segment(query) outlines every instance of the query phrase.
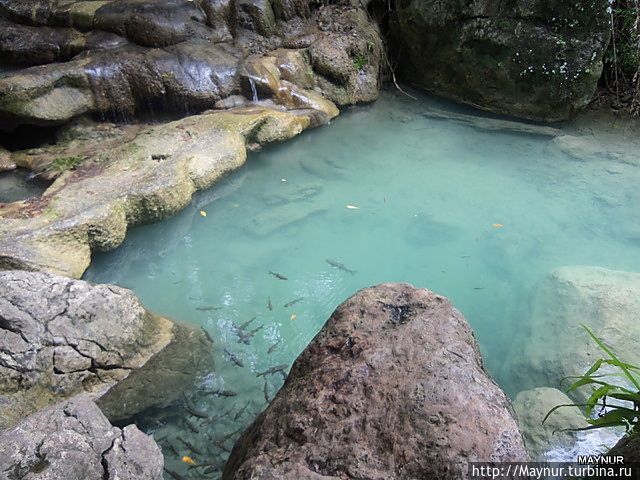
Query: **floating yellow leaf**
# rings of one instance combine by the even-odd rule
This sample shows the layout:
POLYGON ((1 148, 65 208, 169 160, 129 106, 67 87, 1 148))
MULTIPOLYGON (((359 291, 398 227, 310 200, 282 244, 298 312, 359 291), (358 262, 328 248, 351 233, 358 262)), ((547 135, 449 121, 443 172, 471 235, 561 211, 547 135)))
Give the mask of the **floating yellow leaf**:
POLYGON ((192 465, 194 465, 196 462, 190 457, 185 455, 181 458, 182 462, 192 465))
POLYGON ((297 319, 297 314, 293 313, 290 317, 291 318, 289 319, 293 321, 297 319))
POLYGON ((359 209, 359 207, 357 206, 348 204, 347 206, 346 204, 346 208, 349 209, 359 209))
POLYGON ((492 224, 492 227, 495 228, 500 228, 504 227, 504 225, 499 223, 496 223, 492 224))
POLYGON ((206 211, 202 210, 199 212, 201 216, 206 217, 207 215, 206 211))

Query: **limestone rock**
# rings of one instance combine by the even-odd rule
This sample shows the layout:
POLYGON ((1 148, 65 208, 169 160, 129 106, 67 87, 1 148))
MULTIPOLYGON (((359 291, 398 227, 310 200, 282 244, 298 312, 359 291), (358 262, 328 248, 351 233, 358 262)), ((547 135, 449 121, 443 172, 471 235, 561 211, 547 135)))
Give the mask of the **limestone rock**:
POLYGON ((295 362, 284 385, 269 406, 244 433, 235 445, 223 474, 223 479, 365 478, 390 480, 416 478, 460 479, 467 477, 467 461, 523 461, 528 459, 509 401, 484 370, 480 353, 471 329, 462 316, 444 297, 403 284, 384 284, 362 290, 339 306, 320 332, 295 362))
POLYGON ((161 480, 163 476, 163 458, 160 449, 152 439, 138 430, 136 426, 130 425, 122 429, 111 426, 98 407, 87 396, 77 396, 65 402, 43 410, 30 416, 11 429, 0 432, 0 477, 7 480, 16 480, 36 478, 43 480, 84 480, 91 479, 120 480, 161 480))
POLYGON ((195 191, 209 187, 226 174, 242 166, 246 158, 245 144, 257 146, 291 138, 310 126, 319 116, 328 120, 337 114, 334 105, 324 101, 328 108, 325 112, 302 108, 294 113, 258 106, 207 113, 160 125, 134 129, 112 137, 108 128, 105 133, 111 148, 105 150, 99 135, 85 147, 74 146, 71 154, 55 146, 48 158, 81 154, 85 159, 77 168, 64 172, 42 197, 29 202, 5 206, 0 215, 0 267, 47 271, 79 278, 88 266, 92 250, 105 251, 117 247, 123 240, 129 226, 157 221, 174 214, 186 206, 195 191))
POLYGON ((438 94, 491 111, 537 120, 554 121, 566 119, 587 105, 595 91, 602 69, 602 59, 610 36, 606 0, 549 1, 537 0, 527 2, 488 0, 461 3, 454 0, 400 0, 390 28, 396 39, 401 77, 438 94))
POLYGON ((97 400, 110 420, 124 419, 152 406, 164 406, 170 403, 207 368, 212 368, 211 345, 201 331, 175 324, 146 311, 131 291, 110 285, 96 285, 44 273, 13 271, 1 271, 0 277, 0 428, 8 428, 25 416, 65 398, 85 391, 97 400))
POLYGON ((518 417, 518 423, 525 439, 527 448, 533 458, 539 461, 546 461, 545 453, 555 448, 565 447, 576 442, 576 432, 562 432, 562 430, 582 428, 588 426, 581 411, 578 407, 562 407, 551 414, 544 424, 542 422, 549 411, 559 405, 568 405, 574 403, 567 395, 557 389, 545 387, 539 387, 535 389, 519 392, 514 402, 514 407, 518 417))
MULTIPOLYGON (((556 270, 539 286, 532 301, 533 308, 532 317, 515 343, 513 359, 511 366, 529 389, 536 386, 550 386, 558 388, 567 388, 567 377, 583 374, 598 359, 606 356, 580 325, 587 325, 622 361, 640 366, 637 340, 640 336, 640 324, 637 320, 640 315, 640 274, 587 266, 567 266, 556 270)), ((572 399, 581 400, 590 392, 586 390, 578 390, 571 393, 572 399)))
POLYGON ((8 171, 16 169, 16 165, 11 157, 11 152, 7 151, 7 150, 0 146, 0 172, 8 171))

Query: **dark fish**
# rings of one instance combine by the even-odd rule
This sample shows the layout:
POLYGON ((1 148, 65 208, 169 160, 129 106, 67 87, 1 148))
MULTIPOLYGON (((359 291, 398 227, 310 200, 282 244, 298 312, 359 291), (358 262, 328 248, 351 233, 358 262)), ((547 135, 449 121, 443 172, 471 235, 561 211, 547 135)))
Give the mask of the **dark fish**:
POLYGON ((459 258, 470 258, 470 255, 464 255, 459 258))
POLYGON ((285 304, 284 303, 284 308, 288 308, 294 305, 303 300, 303 298, 301 297, 296 299, 295 299, 285 304))
POLYGON ((281 364, 283 365, 279 365, 271 367, 265 371, 260 373, 256 374, 256 377, 258 377, 270 375, 274 374, 279 373, 284 377, 282 378, 286 378, 286 375, 285 370, 287 369, 287 365, 285 364, 281 364))
POLYGON ((256 318, 256 316, 253 316, 252 318, 238 327, 239 326, 235 326, 236 331, 244 331, 256 318))
POLYGON ((269 274, 273 275, 275 277, 280 280, 287 280, 289 279, 285 276, 277 272, 269 271, 269 274))
POLYGON ((180 452, 179 450, 174 444, 167 440, 165 443, 169 448, 176 456, 180 456, 180 452))
POLYGON ((213 443, 222 450, 228 453, 232 452, 231 451, 231 449, 224 445, 225 444, 221 441, 218 441, 214 440, 213 443))
POLYGON ((266 401, 268 405, 270 402, 268 389, 268 385, 265 377, 264 389, 263 390, 265 401, 266 401))
POLYGON ((193 444, 193 443, 186 440, 182 437, 178 435, 175 437, 179 440, 187 447, 193 452, 197 454, 202 456, 204 455, 202 450, 193 444))
POLYGON ((221 389, 217 390, 208 392, 210 393, 218 396, 225 397, 232 397, 237 395, 237 393, 231 390, 228 390, 221 389))
POLYGON ((176 472, 171 470, 166 467, 164 467, 164 471, 167 473, 176 480, 186 480, 186 477, 183 476, 176 472))
POLYGON ((207 311, 218 310, 222 308, 223 307, 218 307, 211 305, 207 305, 205 306, 200 306, 196 307, 196 310, 201 311, 207 311))
POLYGON ((482 290, 485 288, 483 287, 474 287, 474 290, 482 290))
POLYGON ((205 412, 197 408, 189 398, 186 394, 183 394, 184 400, 185 400, 184 407, 191 415, 201 418, 208 418, 208 414, 205 412))
POLYGON ((356 273, 355 271, 348 268, 342 263, 334 260, 328 259, 326 259, 326 263, 342 271, 352 274, 352 275, 356 273))
POLYGON ((262 324, 250 331, 245 333, 245 332, 238 333, 238 343, 245 343, 243 344, 249 345, 251 340, 256 333, 264 327, 264 324, 262 324))
POLYGON ((268 297, 268 299, 267 306, 270 311, 273 311, 273 307, 272 302, 270 297, 268 297))
POLYGON ((239 359, 237 355, 230 351, 226 348, 224 348, 224 352, 228 355, 230 361, 232 362, 239 367, 244 367, 244 363, 239 359))
POLYGON ((214 341, 207 329, 201 326, 201 328, 205 335, 207 339, 208 340, 212 343, 214 343, 214 341))
POLYGON ((281 339, 278 339, 278 341, 274 343, 274 344, 270 346, 267 352, 269 354, 273 353, 277 348, 279 344, 281 341, 281 339))
POLYGON ((186 424, 191 431, 197 434, 200 434, 199 429, 196 424, 192 422, 189 418, 186 418, 184 419, 186 424))
POLYGON ((245 427, 241 427, 227 434, 222 437, 222 442, 225 442, 234 436, 240 433, 244 428, 245 427))
POLYGON ((249 401, 251 400, 247 401, 241 409, 234 415, 233 420, 236 421, 240 419, 242 415, 249 405, 250 405, 251 401, 249 401))

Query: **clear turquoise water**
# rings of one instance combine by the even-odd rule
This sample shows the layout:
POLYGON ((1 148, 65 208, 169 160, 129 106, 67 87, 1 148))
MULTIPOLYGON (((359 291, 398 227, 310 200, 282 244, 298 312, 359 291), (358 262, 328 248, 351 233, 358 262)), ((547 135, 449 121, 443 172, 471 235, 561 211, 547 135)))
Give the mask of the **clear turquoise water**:
POLYGON ((0 172, 0 203, 8 203, 16 201, 24 200, 29 198, 38 197, 47 189, 47 183, 33 178, 27 170, 17 169, 17 170, 6 172, 0 172))
MULTIPOLYGON (((363 287, 390 281, 408 282, 447 295, 473 326, 489 370, 511 396, 519 392, 518 379, 505 377, 500 366, 506 361, 511 343, 528 317, 532 286, 555 268, 572 264, 596 265, 615 269, 640 271, 640 219, 638 215, 640 168, 604 158, 581 162, 567 156, 547 137, 480 130, 422 115, 429 107, 444 105, 425 97, 416 102, 387 91, 374 105, 349 109, 330 126, 311 131, 287 143, 250 155, 247 165, 215 187, 196 196, 193 205, 168 221, 131 230, 122 248, 96 257, 85 277, 90 281, 115 283, 135 290, 147 307, 171 317, 205 327, 216 340, 217 371, 205 381, 238 392, 237 397, 196 399, 203 408, 219 411, 251 402, 247 412, 264 408, 264 382, 254 374, 277 364, 291 364, 339 303, 363 287), (238 343, 234 328, 255 316, 252 326, 264 325, 249 345, 238 343), (233 365, 221 348, 226 346, 245 362, 244 369, 233 365), (327 258, 342 263, 356 272, 351 274, 327 264, 327 258), (296 298, 304 299, 288 309, 282 305, 296 298), (289 279, 283 282, 267 272, 279 272, 289 279), (276 352, 266 354, 270 346, 279 341, 276 352), (216 306, 216 310, 196 310, 203 306, 216 306), (270 297, 274 311, 266 308, 270 297)), ((216 427, 228 432, 251 421, 252 414, 216 427)), ((268 376, 270 395, 281 383, 280 375, 268 376)))

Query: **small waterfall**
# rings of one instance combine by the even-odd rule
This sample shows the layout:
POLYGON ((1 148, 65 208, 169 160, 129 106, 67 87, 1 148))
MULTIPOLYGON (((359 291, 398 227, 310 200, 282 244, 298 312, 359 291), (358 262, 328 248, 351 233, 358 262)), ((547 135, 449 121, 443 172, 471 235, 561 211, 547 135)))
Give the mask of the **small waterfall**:
POLYGON ((252 92, 253 98, 252 96, 252 101, 255 103, 259 102, 259 100, 257 91, 255 83, 253 78, 250 74, 248 77, 252 92))

